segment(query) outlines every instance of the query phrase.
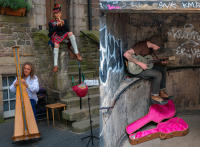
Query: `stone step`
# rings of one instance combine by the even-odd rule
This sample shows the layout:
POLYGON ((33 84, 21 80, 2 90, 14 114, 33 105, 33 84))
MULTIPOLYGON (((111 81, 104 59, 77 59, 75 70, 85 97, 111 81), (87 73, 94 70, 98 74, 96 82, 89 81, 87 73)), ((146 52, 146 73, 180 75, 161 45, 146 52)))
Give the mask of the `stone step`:
POLYGON ((94 56, 99 55, 100 52, 98 51, 91 51, 89 52, 83 52, 79 53, 82 54, 80 55, 85 57, 90 56, 94 56))
MULTIPOLYGON (((80 97, 76 97, 78 96, 66 99, 61 99, 61 102, 66 104, 67 105, 67 109, 75 108, 75 107, 79 108, 80 106, 80 97)), ((95 106, 99 105, 99 93, 95 93, 97 94, 89 95, 90 100, 90 104, 93 106, 95 106)), ((82 102, 82 108, 86 108, 88 105, 88 95, 85 95, 87 96, 81 98, 82 102)))
MULTIPOLYGON (((88 91, 90 95, 97 94, 101 93, 99 91, 99 86, 90 86, 92 87, 88 87, 88 91)), ((77 97, 76 93, 71 89, 73 88, 70 88, 66 95, 63 99, 65 100, 73 97, 77 97)))
MULTIPOLYGON (((79 84, 79 77, 75 78, 74 81, 75 85, 76 85, 79 84)), ((71 87, 74 86, 73 84, 72 86, 72 76, 70 76, 69 79, 70 85, 71 87)), ((86 76, 85 80, 90 80, 97 79, 99 78, 95 76, 94 78, 87 78, 86 76)), ((68 94, 67 93, 67 95, 68 95, 68 94)))
POLYGON ((81 53, 90 52, 98 52, 98 48, 100 48, 95 44, 92 45, 90 44, 89 48, 87 44, 84 44, 80 50, 81 53))
MULTIPOLYGON (((75 72, 79 71, 78 64, 74 64, 76 65, 69 65, 68 68, 68 72, 75 72)), ((82 71, 87 70, 88 70, 87 65, 81 65, 81 69, 82 71)))
MULTIPOLYGON (((99 61, 98 63, 95 59, 94 61, 88 61, 88 63, 86 64, 82 64, 81 62, 81 70, 84 71, 89 70, 93 71, 97 71, 99 67, 99 61), (89 63, 91 64, 88 64, 89 63)), ((74 72, 78 71, 78 64, 77 63, 75 64, 69 64, 68 67, 68 71, 70 72, 74 72)))
MULTIPOLYGON (((72 123, 72 131, 75 132, 79 133, 88 131, 89 129, 90 131, 90 119, 85 119, 87 120, 83 120, 81 121, 72 123)), ((93 117, 91 118, 92 122, 92 128, 97 128, 99 125, 99 116, 95 117, 93 117)))
POLYGON ((83 53, 80 55, 84 58, 95 58, 93 59, 99 58, 99 52, 88 52, 90 53, 86 52, 84 53, 83 53))
MULTIPOLYGON (((82 71, 83 75, 84 73, 85 79, 93 79, 98 76, 98 75, 97 71, 88 70, 86 71, 82 71)), ((72 79, 72 75, 74 79, 74 80, 78 80, 79 78, 79 72, 77 71, 75 72, 70 72, 68 73, 69 81, 70 83, 72 79)))
MULTIPOLYGON (((81 61, 81 65, 88 65, 92 63, 88 61, 90 61, 97 62, 94 64, 98 64, 99 62, 99 57, 98 57, 94 59, 89 59, 85 58, 81 61)), ((77 60, 73 59, 70 59, 68 63, 70 65, 77 65, 77 60)))
MULTIPOLYGON (((69 121, 79 121, 84 119, 88 119, 89 117, 89 112, 88 107, 84 107, 81 109, 76 107, 74 108, 68 109, 64 111, 62 111, 62 118, 69 121)), ((91 109, 91 116, 94 117, 99 115, 99 106, 91 106, 90 111, 91 109)))

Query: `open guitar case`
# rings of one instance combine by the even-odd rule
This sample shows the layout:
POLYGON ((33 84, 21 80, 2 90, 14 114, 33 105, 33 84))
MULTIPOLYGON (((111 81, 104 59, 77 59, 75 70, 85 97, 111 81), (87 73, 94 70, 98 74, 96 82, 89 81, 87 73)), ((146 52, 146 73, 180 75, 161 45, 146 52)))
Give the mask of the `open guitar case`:
POLYGON ((173 100, 169 100, 167 104, 164 105, 154 104, 150 106, 148 114, 130 124, 126 127, 126 132, 129 136, 129 142, 133 145, 141 143, 147 141, 157 138, 164 139, 166 139, 179 136, 183 136, 189 133, 189 129, 188 125, 182 118, 174 117, 176 112, 175 107, 173 100), (136 131, 138 130, 147 124, 151 122, 152 121, 156 123, 157 123, 157 127, 152 129, 141 131, 136 131), (168 119, 167 121, 163 122, 161 121, 168 119))

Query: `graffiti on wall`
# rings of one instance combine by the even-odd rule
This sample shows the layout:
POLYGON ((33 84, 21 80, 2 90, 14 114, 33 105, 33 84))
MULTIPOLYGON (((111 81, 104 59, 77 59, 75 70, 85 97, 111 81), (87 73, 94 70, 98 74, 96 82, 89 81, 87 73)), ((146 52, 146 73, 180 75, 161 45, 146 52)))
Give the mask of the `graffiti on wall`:
POLYGON ((195 9, 200 8, 200 2, 196 1, 169 1, 165 2, 157 1, 131 1, 115 0, 116 1, 110 0, 100 0, 100 9, 105 10, 123 9, 142 9, 147 7, 151 7, 153 9, 179 9, 177 8, 184 9, 195 9))
POLYGON ((100 29, 100 67, 99 72, 100 76, 100 80, 102 84, 106 84, 107 82, 108 77, 113 75, 115 74, 119 74, 123 73, 124 68, 123 63, 122 46, 121 41, 117 39, 112 35, 107 33, 107 28, 105 25, 104 27, 100 29))
POLYGON ((196 31, 195 30, 194 26, 191 24, 185 24, 183 28, 175 30, 176 29, 172 29, 172 30, 168 32, 168 36, 170 36, 174 38, 174 39, 183 40, 184 42, 179 45, 176 49, 176 54, 179 55, 183 55, 190 58, 194 57, 195 58, 200 58, 200 33, 196 31))

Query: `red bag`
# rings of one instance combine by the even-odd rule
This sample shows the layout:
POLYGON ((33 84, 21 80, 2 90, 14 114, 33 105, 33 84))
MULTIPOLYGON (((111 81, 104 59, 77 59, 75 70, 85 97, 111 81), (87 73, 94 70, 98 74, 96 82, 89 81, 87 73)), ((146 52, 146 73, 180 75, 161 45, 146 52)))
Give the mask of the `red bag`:
POLYGON ((77 96, 81 97, 85 97, 87 94, 88 90, 88 86, 84 83, 83 82, 80 84, 76 85, 72 87, 73 91, 77 94, 77 96))
MULTIPOLYGON (((81 97, 85 97, 86 96, 88 91, 88 87, 84 82, 85 78, 83 73, 82 76, 82 81, 84 81, 79 84, 72 87, 73 91, 75 92, 77 96, 81 97)), ((72 85, 74 85, 74 79, 72 76, 72 85)))

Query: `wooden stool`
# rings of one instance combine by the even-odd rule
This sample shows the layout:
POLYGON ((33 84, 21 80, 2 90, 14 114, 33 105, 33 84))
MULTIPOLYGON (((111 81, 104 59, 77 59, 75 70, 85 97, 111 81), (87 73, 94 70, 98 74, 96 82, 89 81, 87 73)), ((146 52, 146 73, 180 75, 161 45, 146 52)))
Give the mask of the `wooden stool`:
MULTIPOLYGON (((47 120, 49 126, 49 120, 48 109, 51 109, 52 113, 53 121, 53 125, 55 128, 54 119, 54 109, 60 108, 64 107, 64 110, 66 110, 66 104, 58 103, 53 103, 55 104, 50 104, 46 105, 46 108, 47 120)), ((60 121, 60 116, 58 112, 59 119, 60 121)))

